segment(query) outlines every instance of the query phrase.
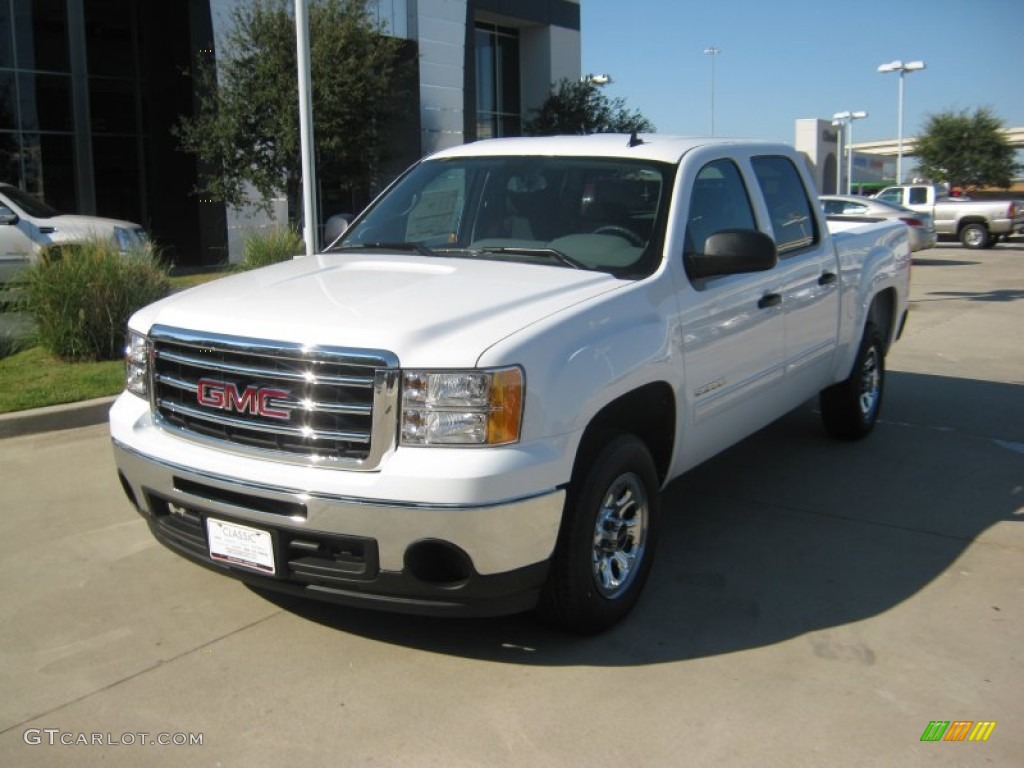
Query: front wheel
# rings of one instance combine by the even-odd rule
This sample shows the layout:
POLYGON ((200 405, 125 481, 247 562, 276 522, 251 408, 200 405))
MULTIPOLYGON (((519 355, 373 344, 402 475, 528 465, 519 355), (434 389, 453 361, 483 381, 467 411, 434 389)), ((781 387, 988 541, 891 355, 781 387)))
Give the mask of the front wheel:
POLYGON ((617 435, 599 451, 589 467, 583 467, 567 495, 565 513, 548 580, 538 609, 546 619, 566 629, 587 634, 607 629, 619 621, 632 609, 647 579, 653 558, 659 522, 659 483, 653 460, 644 443, 633 435, 617 435))
POLYGON ((980 249, 989 247, 990 241, 990 234, 988 229, 984 224, 976 223, 972 223, 964 226, 960 231, 960 239, 963 246, 969 249, 980 249))
POLYGON ((885 375, 884 362, 884 344, 881 333, 873 323, 868 322, 851 373, 847 379, 822 391, 820 395, 820 407, 825 430, 834 437, 850 440, 863 438, 872 431, 879 416, 884 388, 885 375))

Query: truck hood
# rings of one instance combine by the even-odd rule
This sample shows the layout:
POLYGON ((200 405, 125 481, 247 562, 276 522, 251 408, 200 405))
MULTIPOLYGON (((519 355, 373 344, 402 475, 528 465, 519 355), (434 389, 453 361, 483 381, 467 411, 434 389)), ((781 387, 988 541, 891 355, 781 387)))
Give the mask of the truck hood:
POLYGON ((628 284, 607 274, 561 267, 453 258, 379 254, 326 254, 297 258, 292 261, 218 280, 170 297, 140 311, 131 320, 132 328, 146 333, 153 324, 204 332, 323 346, 384 350, 397 354, 403 366, 471 367, 488 347, 540 319, 628 284))

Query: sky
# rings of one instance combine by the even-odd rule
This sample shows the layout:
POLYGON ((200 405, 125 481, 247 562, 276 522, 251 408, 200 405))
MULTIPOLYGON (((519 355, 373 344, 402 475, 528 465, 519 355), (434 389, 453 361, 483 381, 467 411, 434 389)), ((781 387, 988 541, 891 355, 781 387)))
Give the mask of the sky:
POLYGON ((906 74, 904 81, 904 136, 914 136, 930 114, 989 106, 1006 127, 1024 127, 1024 0, 581 0, 582 72, 611 75, 613 82, 604 88, 610 98, 623 98, 629 110, 639 110, 663 134, 708 135, 711 125, 712 58, 714 62, 714 134, 794 143, 795 119, 816 117, 830 119, 835 112, 865 110, 870 116, 853 123, 854 142, 893 139, 897 136, 899 75, 877 73, 878 65, 896 60, 925 62, 927 69, 906 74), (718 47, 718 56, 705 55, 705 48, 718 47))

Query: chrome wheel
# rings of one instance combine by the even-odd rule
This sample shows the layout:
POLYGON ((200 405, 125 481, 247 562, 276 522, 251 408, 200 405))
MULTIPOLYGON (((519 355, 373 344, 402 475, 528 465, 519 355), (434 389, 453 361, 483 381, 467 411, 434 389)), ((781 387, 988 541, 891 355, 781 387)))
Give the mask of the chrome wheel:
POLYGON ((597 516, 593 539, 592 568, 593 579, 600 594, 607 599, 614 599, 628 589, 636 576, 644 557, 649 519, 647 497, 642 480, 632 472, 618 476, 607 490, 597 516))
POLYGON ((862 416, 866 419, 871 417, 877 406, 881 388, 881 370, 879 364, 878 349, 872 345, 867 351, 861 368, 860 383, 859 403, 862 416))

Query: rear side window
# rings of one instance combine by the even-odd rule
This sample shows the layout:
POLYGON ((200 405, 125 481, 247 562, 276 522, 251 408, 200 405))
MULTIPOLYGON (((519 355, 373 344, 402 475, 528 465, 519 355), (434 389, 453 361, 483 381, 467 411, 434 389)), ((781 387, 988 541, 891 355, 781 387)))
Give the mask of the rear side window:
POLYGON ((752 159, 753 168, 767 205, 778 252, 780 256, 814 245, 819 239, 813 209, 798 171, 789 158, 781 156, 763 156, 752 159))
POLYGON ((879 194, 877 199, 894 204, 902 204, 902 197, 901 190, 897 189, 891 189, 879 194))
POLYGON ((909 204, 914 205, 927 203, 927 189, 923 187, 914 187, 909 190, 909 204))
POLYGON ((746 188, 738 170, 732 162, 727 160, 718 160, 705 165, 697 175, 690 204, 685 240, 685 252, 693 254, 703 253, 706 239, 712 234, 728 229, 757 229, 746 188))

